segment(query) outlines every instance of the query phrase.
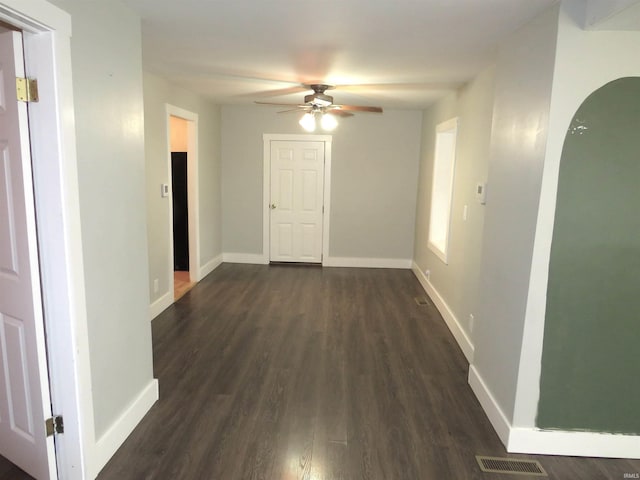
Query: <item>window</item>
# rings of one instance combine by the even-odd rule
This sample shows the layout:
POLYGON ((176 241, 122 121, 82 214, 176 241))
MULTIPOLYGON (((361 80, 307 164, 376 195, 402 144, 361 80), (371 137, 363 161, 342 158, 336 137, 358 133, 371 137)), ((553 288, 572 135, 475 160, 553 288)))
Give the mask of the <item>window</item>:
POLYGON ((436 130, 431 206, 428 247, 444 262, 448 264, 448 247, 454 176, 456 142, 458 119, 455 118, 437 125, 436 130))

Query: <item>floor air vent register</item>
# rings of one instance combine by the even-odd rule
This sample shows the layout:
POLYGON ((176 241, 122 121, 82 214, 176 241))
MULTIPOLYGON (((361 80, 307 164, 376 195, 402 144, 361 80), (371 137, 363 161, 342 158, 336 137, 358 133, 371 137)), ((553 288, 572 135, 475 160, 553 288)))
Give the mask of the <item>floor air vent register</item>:
POLYGON ((547 477, 547 474, 538 461, 532 460, 519 460, 508 458, 491 457, 481 456, 476 456, 476 458, 480 467, 483 472, 492 473, 497 473, 517 475, 525 475, 532 476, 547 477))

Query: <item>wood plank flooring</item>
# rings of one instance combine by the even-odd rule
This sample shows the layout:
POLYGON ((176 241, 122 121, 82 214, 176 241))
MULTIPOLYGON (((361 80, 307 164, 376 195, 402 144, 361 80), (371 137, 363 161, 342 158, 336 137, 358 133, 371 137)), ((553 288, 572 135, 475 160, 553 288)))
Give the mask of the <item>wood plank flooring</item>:
MULTIPOLYGON (((252 479, 279 480, 299 479, 318 480, 495 480, 540 478, 481 473, 474 455, 508 456, 467 383, 468 364, 433 306, 418 306, 413 298, 425 294, 410 271, 223 264, 153 322, 155 375, 160 381, 160 399, 102 471, 99 480, 229 480, 252 479)), ((514 458, 536 458, 542 463, 550 478, 560 480, 623 479, 625 473, 640 473, 640 461, 538 456, 508 455, 514 458)), ((29 476, 3 476, 0 469, 0 479, 24 480, 29 476)))
MULTIPOLYGON (((223 264, 153 322, 155 373, 160 383, 160 400, 100 474, 99 480, 156 479, 293 479, 328 480, 427 479, 442 480, 465 479, 503 480, 511 476, 481 473, 476 463, 475 454, 503 456, 507 455, 467 383, 468 365, 435 308, 417 305, 413 298, 425 294, 410 270, 347 269, 223 264)), ((640 472, 639 461, 510 455, 515 458, 538 458, 552 479, 622 479, 624 474, 640 472)))
POLYGON ((178 300, 192 288, 196 284, 190 281, 190 275, 188 271, 174 271, 174 301, 178 300))

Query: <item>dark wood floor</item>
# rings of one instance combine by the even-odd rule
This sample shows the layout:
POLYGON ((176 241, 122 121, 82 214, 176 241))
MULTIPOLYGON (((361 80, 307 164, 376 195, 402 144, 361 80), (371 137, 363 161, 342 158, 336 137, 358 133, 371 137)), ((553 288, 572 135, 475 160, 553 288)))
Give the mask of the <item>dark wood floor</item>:
MULTIPOLYGON (((156 479, 353 479, 429 479, 440 480, 467 479, 504 480, 506 475, 480 473, 474 455, 505 456, 505 451, 467 384, 468 365, 434 306, 418 306, 413 298, 425 294, 410 271, 223 264, 177 303, 153 322, 155 373, 160 383, 160 400, 101 473, 99 480, 156 479)), ((640 461, 514 456, 518 458, 538 458, 553 479, 622 479, 624 474, 640 472, 640 461)))
MULTIPOLYGON (((418 306, 413 298, 425 294, 410 271, 223 264, 153 322, 155 374, 160 383, 160 399, 100 474, 99 480, 173 479, 178 480, 300 479, 317 480, 499 480, 536 477, 483 474, 478 468, 474 455, 507 456, 467 383, 468 364, 433 306, 418 306)), ((509 455, 515 458, 538 458, 553 480, 623 479, 625 473, 640 472, 640 461, 509 455)))

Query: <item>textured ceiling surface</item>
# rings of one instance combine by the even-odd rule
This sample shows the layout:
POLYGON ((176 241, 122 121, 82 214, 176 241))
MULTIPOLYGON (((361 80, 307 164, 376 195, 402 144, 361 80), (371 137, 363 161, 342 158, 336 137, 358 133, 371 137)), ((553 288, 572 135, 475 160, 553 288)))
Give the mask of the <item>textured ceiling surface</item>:
POLYGON ((306 90, 299 85, 307 83, 326 83, 340 86, 332 93, 335 102, 401 108, 423 108, 439 97, 459 87, 492 62, 496 46, 506 36, 557 1, 555 0, 212 0, 123 0, 142 17, 143 59, 145 69, 190 90, 203 94, 220 104, 250 103, 254 101, 301 102, 306 90))

